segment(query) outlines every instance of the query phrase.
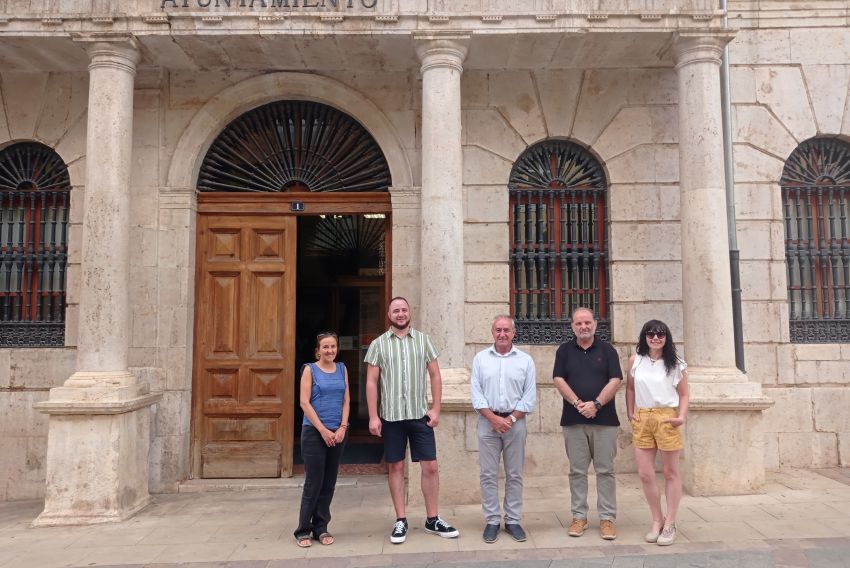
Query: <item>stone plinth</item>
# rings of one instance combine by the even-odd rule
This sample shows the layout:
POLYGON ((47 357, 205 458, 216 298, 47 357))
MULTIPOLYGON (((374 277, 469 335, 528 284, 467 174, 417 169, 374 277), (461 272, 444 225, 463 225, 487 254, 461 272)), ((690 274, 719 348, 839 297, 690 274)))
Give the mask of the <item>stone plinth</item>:
POLYGON ((762 411, 773 404, 771 400, 763 396, 760 384, 746 382, 746 377, 735 369, 689 368, 690 405, 685 428, 685 448, 683 454, 683 483, 687 493, 697 496, 753 494, 764 492, 765 475, 764 456, 764 435, 762 425, 762 411))
POLYGON ((132 375, 116 374, 114 386, 105 385, 105 381, 90 387, 60 387, 51 389, 49 400, 35 405, 37 409, 50 415, 47 453, 45 509, 32 524, 38 526, 78 525, 120 521, 130 517, 149 503, 148 480, 151 417, 150 406, 161 398, 161 394, 149 394, 147 385, 136 384, 132 375))

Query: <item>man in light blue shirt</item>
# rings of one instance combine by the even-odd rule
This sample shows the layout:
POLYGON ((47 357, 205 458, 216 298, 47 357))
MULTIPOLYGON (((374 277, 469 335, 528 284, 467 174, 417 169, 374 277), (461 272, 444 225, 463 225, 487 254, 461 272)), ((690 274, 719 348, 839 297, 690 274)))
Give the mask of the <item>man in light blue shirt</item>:
POLYGON ((534 363, 530 356, 514 347, 515 323, 509 315, 499 315, 494 318, 491 330, 495 344, 477 353, 472 364, 471 393, 473 406, 479 414, 478 431, 481 493, 483 511, 486 523, 483 538, 486 543, 493 543, 498 539, 501 517, 499 505, 498 484, 500 458, 504 455, 504 465, 506 478, 504 504, 505 530, 516 541, 525 541, 527 537, 520 524, 523 487, 523 473, 527 432, 525 416, 534 410, 536 403, 536 372, 534 363))

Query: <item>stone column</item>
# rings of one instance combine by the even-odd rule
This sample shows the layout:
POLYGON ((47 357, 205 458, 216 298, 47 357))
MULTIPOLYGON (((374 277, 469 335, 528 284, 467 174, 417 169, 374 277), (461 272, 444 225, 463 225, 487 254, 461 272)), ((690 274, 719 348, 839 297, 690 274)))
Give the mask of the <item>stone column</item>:
POLYGON ((771 404, 762 396, 760 382, 750 382, 735 366, 729 256, 725 199, 719 68, 723 46, 732 38, 727 33, 679 34, 672 45, 678 79, 679 105, 679 167, 680 181, 684 338, 690 379, 691 407, 687 427, 684 474, 686 486, 692 494, 707 495, 750 493, 764 490, 764 453, 760 411, 771 404))
POLYGON ((422 85, 422 122, 421 257, 421 307, 417 316, 423 329, 431 334, 440 352, 441 367, 448 369, 464 369, 467 363, 463 361, 464 331, 464 270, 463 237, 461 87, 462 66, 467 50, 465 39, 456 37, 438 38, 419 38, 416 48, 421 61, 422 85))
POLYGON ((39 526, 94 523, 123 520, 148 504, 148 458, 150 443, 150 407, 161 395, 154 395, 128 371, 128 343, 130 334, 129 281, 129 224, 134 76, 139 54, 134 39, 126 37, 116 41, 94 42, 89 46, 90 72, 87 131, 85 203, 77 358, 77 370, 62 387, 51 389, 49 400, 36 406, 50 415, 46 469, 47 473, 45 508, 34 524, 39 526))
MULTIPOLYGON (((439 351, 443 382, 442 411, 441 422, 436 431, 440 458, 443 462, 441 469, 441 501, 462 502, 469 495, 467 479, 469 471, 477 472, 477 462, 456 463, 458 458, 469 455, 463 448, 466 415, 472 411, 469 396, 469 361, 464 361, 465 329, 465 301, 462 131, 461 108, 461 85, 462 65, 467 53, 468 36, 451 34, 417 36, 416 50, 421 62, 422 84, 422 161, 420 269, 421 297, 417 318, 423 331, 431 334, 439 351)), ((415 505, 422 502, 418 468, 414 468, 409 480, 409 502, 415 505)))

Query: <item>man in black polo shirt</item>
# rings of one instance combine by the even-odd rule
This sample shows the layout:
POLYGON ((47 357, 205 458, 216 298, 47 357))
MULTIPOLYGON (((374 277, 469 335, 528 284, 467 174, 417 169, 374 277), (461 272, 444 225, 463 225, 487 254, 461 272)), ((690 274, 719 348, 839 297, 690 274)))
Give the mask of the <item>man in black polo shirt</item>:
POLYGON ((569 480, 571 495, 572 521, 568 530, 570 536, 581 537, 587 526, 588 505, 587 498, 588 488, 587 473, 592 460, 597 479, 597 506, 600 522, 600 531, 603 539, 612 540, 616 538, 616 486, 614 470, 619 422, 616 412, 614 397, 622 381, 622 373, 617 352, 609 343, 595 338, 597 322, 592 311, 586 308, 578 308, 573 312, 571 325, 576 338, 560 345, 556 354, 553 372, 554 383, 564 400, 561 422, 564 434, 566 451, 570 466, 569 480))

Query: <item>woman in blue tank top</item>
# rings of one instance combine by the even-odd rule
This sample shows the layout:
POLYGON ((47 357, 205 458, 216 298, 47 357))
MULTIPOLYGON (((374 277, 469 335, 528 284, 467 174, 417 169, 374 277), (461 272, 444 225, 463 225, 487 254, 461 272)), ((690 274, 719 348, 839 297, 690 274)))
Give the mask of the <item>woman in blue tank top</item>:
POLYGON ((304 413, 301 438, 301 449, 305 470, 305 478, 298 526, 294 534, 299 547, 310 547, 314 538, 324 545, 331 545, 335 539, 327 530, 331 518, 330 506, 334 493, 340 459, 347 439, 349 408, 348 374, 344 364, 335 362, 338 349, 338 337, 336 333, 326 332, 318 335, 316 345, 316 362, 304 365, 300 381, 300 405, 304 413))

